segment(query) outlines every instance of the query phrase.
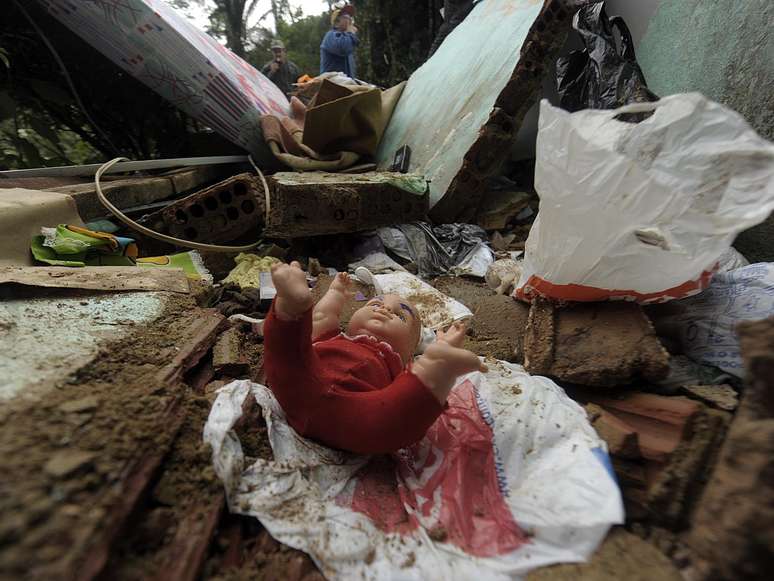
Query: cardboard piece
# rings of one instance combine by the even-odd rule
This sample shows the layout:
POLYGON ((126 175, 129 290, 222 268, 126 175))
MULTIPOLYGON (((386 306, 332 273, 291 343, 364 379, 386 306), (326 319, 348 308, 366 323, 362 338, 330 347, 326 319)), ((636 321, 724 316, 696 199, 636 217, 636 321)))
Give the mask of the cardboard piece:
POLYGON ((183 269, 171 268, 148 269, 135 267, 84 267, 80 268, 60 267, 35 267, 8 266, 0 268, 0 283, 16 283, 24 285, 57 288, 69 288, 118 291, 133 290, 178 292, 176 293, 190 293, 189 281, 183 269))
POLYGON ((19 188, 0 189, 0 266, 30 266, 34 264, 30 250, 30 244, 32 237, 40 234, 41 227, 49 227, 63 224, 84 225, 77 211, 75 202, 71 196, 65 194, 19 188))

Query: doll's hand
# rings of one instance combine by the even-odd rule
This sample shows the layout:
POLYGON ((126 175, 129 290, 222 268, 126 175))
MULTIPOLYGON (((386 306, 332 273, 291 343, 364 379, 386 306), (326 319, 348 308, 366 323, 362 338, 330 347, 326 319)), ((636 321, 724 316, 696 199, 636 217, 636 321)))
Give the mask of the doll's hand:
MULTIPOLYGON (((475 371, 487 372, 488 368, 475 354, 470 351, 456 347, 442 339, 431 344, 412 366, 412 371, 443 405, 456 380, 460 376, 475 371)), ((464 335, 464 329, 459 338, 454 331, 454 340, 461 342, 464 335)), ((447 331, 443 336, 449 336, 447 331)))
POLYGON ((280 319, 289 320, 296 319, 312 307, 314 302, 311 292, 307 283, 306 276, 299 263, 295 261, 290 264, 276 264, 272 266, 271 271, 273 283, 277 292, 274 305, 275 311, 280 319))
POLYGON ((339 294, 347 300, 354 298, 355 292, 352 280, 346 272, 338 272, 331 284, 329 288, 329 292, 334 292, 339 294))
POLYGON ((460 321, 456 321, 445 331, 439 330, 436 335, 436 341, 445 343, 454 347, 461 348, 463 344, 467 328, 466 323, 460 321))

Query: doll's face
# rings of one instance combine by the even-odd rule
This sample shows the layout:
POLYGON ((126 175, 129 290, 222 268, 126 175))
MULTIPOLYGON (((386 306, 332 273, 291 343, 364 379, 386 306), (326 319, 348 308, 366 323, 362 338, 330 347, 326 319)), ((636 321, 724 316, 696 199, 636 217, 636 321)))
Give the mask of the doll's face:
POLYGON ((348 334, 353 335, 365 334, 376 338, 389 344, 402 358, 404 363, 409 363, 419 341, 421 326, 416 310, 409 302, 394 293, 375 297, 353 314, 348 327, 348 334))

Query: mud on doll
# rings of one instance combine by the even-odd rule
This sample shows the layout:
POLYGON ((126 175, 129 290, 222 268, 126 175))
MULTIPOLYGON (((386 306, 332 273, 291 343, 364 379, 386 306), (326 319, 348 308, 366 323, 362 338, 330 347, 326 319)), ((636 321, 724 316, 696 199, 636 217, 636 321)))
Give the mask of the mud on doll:
POLYGON ((464 325, 455 324, 447 332, 439 332, 436 339, 416 360, 412 360, 420 339, 421 323, 414 307, 399 295, 389 294, 375 297, 353 314, 345 333, 340 333, 340 318, 344 305, 355 295, 352 283, 347 273, 338 273, 326 294, 315 304, 304 273, 297 262, 272 266, 272 278, 277 293, 264 325, 264 361, 268 384, 296 432, 331 447, 358 453, 384 453, 396 451, 421 439, 443 410, 448 396, 458 377, 473 371, 487 371, 475 353, 461 348, 465 333, 464 325))

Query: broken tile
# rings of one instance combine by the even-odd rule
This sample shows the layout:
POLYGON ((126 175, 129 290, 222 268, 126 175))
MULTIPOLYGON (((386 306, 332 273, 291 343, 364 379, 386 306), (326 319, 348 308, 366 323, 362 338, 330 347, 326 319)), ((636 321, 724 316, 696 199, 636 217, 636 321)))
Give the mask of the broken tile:
POLYGON ((619 302, 579 303, 558 307, 543 299, 536 299, 532 304, 524 340, 525 368, 532 374, 552 376, 567 382, 599 387, 610 387, 629 384, 640 378, 655 381, 662 379, 669 373, 669 355, 661 345, 650 322, 638 304, 619 302))
POLYGON ((664 462, 689 433, 687 426, 692 419, 701 409, 701 404, 683 397, 671 397, 645 393, 633 393, 619 399, 603 398, 593 395, 589 396, 589 401, 603 409, 636 434, 639 451, 638 455, 650 460, 664 462))
POLYGON ((724 384, 718 385, 705 385, 683 386, 679 388, 679 392, 683 393, 689 397, 699 400, 706 404, 715 408, 727 411, 732 411, 736 409, 739 403, 737 392, 731 386, 724 384))
POLYGON ((629 393, 620 398, 600 397, 597 391, 586 389, 572 389, 573 397, 584 403, 591 422, 608 444, 614 469, 620 483, 629 520, 645 519, 671 530, 678 530, 684 526, 703 485, 726 431, 731 416, 726 412, 709 408, 697 401, 680 396, 665 396, 648 393, 629 393), (603 411, 622 423, 614 425, 615 431, 608 425, 601 429, 598 422, 603 411), (626 428, 636 434, 637 450, 621 446, 626 443, 626 428))
POLYGON ((97 408, 99 404, 99 399, 95 396, 87 396, 82 398, 64 403, 59 406, 60 410, 66 413, 77 413, 91 411, 97 408))
POLYGON ((96 453, 82 451, 75 449, 67 449, 57 453, 48 460, 43 468, 46 473, 55 478, 61 478, 69 475, 90 464, 92 460, 96 457, 96 453))
POLYGON ((649 476, 647 503, 650 521, 673 530, 683 530, 687 524, 687 520, 699 498, 726 432, 730 417, 729 413, 700 406, 700 411, 691 420, 684 437, 677 447, 662 464, 651 462, 645 463, 649 476))
POLYGON ((599 435, 607 444, 609 453, 614 456, 629 458, 640 458, 640 451, 637 432, 630 426, 623 421, 601 407, 590 403, 585 406, 591 423, 599 435))

